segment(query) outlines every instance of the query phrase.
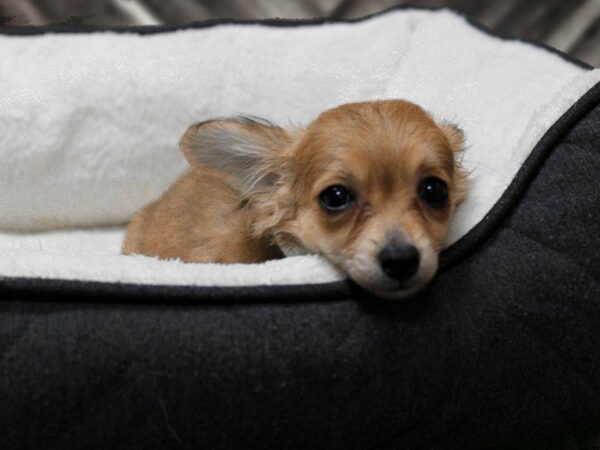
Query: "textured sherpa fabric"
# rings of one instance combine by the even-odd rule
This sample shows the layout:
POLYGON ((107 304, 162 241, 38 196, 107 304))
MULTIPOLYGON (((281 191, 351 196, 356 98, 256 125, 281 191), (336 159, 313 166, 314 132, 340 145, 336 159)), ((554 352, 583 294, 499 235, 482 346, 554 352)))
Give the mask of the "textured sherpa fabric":
POLYGON ((471 230, 496 203, 542 135, 579 97, 600 79, 599 71, 589 71, 552 53, 521 42, 498 39, 474 27, 463 18, 449 11, 398 10, 357 22, 277 26, 229 24, 144 35, 112 32, 47 34, 24 36, 0 35, 0 61, 11 61, 0 65, 0 195, 0 228, 11 232, 0 232, 0 277, 54 278, 159 285, 235 286, 312 284, 339 281, 343 276, 317 257, 302 257, 255 266, 185 265, 177 261, 163 262, 152 258, 119 256, 123 230, 88 228, 126 223, 135 210, 157 197, 187 166, 176 145, 182 133, 192 122, 241 113, 262 116, 280 124, 305 125, 324 109, 346 102, 400 97, 417 102, 439 119, 455 122, 465 131, 467 144, 462 163, 471 175, 471 192, 452 221, 448 244, 454 243, 471 230), (83 226, 84 230, 39 233, 53 228, 83 226))
POLYGON ((132 287, 105 292, 105 285, 88 285, 78 292, 59 287, 53 292, 42 283, 30 289, 4 289, 0 315, 0 448, 15 449, 216 449, 479 449, 501 444, 519 444, 600 423, 600 147, 600 106, 600 87, 580 101, 571 122, 552 130, 553 145, 538 155, 526 189, 484 244, 444 271, 422 295, 404 303, 379 302, 365 295, 307 296, 300 302, 289 302, 290 289, 273 296, 272 289, 254 288, 255 302, 240 305, 232 294, 228 302, 200 303, 191 295, 183 304, 177 287, 158 289, 159 297, 136 293, 132 287))

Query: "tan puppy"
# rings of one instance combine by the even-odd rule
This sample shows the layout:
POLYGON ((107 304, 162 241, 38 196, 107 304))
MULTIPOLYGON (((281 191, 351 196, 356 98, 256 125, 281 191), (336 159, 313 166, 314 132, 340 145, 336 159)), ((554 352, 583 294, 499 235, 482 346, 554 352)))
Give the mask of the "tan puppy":
POLYGON ((415 292, 434 276, 453 210, 466 193, 466 178, 455 157, 462 147, 463 133, 453 126, 438 124, 417 105, 400 100, 347 104, 324 112, 304 130, 288 131, 261 120, 252 118, 219 119, 191 126, 180 140, 181 148, 192 167, 179 178, 163 196, 138 212, 129 226, 123 247, 124 254, 136 253, 193 262, 251 263, 299 253, 317 253, 347 273, 355 282, 381 297, 400 298, 415 292))

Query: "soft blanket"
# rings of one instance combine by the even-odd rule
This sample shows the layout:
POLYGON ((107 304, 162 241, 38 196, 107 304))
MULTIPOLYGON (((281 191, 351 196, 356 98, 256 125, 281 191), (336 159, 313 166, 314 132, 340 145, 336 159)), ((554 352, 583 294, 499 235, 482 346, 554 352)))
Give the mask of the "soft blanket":
POLYGON ((235 23, 146 34, 131 32, 61 33, 22 36, 0 35, 0 177, 0 252, 0 276, 56 278, 149 284, 212 285, 252 285, 320 283, 339 280, 344 277, 316 256, 304 256, 258 265, 190 265, 140 256, 126 257, 118 254, 125 225, 135 211, 158 196, 187 166, 176 145, 188 125, 217 116, 253 114, 281 124, 305 125, 323 110, 347 102, 377 99, 404 98, 420 104, 437 118, 457 123, 466 133, 466 149, 462 163, 471 174, 471 192, 452 223, 448 246, 456 242, 476 226, 499 199, 539 139, 558 118, 600 79, 600 72, 587 70, 554 54, 520 42, 491 36, 450 11, 394 11, 353 23, 307 24, 294 27, 235 23))

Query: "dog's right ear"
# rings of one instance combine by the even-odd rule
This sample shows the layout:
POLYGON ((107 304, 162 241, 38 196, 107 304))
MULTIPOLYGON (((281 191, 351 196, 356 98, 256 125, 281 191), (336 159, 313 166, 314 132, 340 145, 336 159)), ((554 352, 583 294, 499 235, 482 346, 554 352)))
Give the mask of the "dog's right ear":
POLYGON ((243 195, 247 195, 255 191, 263 191, 277 181, 283 174, 286 148, 290 147, 294 140, 293 135, 285 130, 267 121, 252 117, 236 117, 234 118, 216 119, 194 125, 189 128, 180 140, 180 147, 189 163, 193 166, 207 166, 228 173, 240 182, 240 188, 243 195))

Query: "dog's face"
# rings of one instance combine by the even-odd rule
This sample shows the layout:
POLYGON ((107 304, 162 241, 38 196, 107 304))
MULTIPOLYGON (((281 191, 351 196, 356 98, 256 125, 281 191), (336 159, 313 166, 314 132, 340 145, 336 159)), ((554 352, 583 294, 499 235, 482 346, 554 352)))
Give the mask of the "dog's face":
POLYGON ((465 175, 458 166, 456 156, 462 145, 462 133, 454 127, 437 124, 419 106, 398 100, 347 104, 325 112, 304 130, 289 132, 263 123, 247 120, 212 122, 202 125, 181 142, 188 158, 235 174, 240 181, 240 190, 257 213, 256 230, 258 234, 270 233, 285 251, 301 249, 320 254, 347 273, 355 282, 383 298, 401 298, 416 292, 434 276, 451 217, 457 203, 461 201, 465 192, 465 175), (215 150, 236 147, 236 152, 215 150), (185 148, 200 148, 193 153, 185 148), (198 145, 190 145, 192 137, 198 145))

